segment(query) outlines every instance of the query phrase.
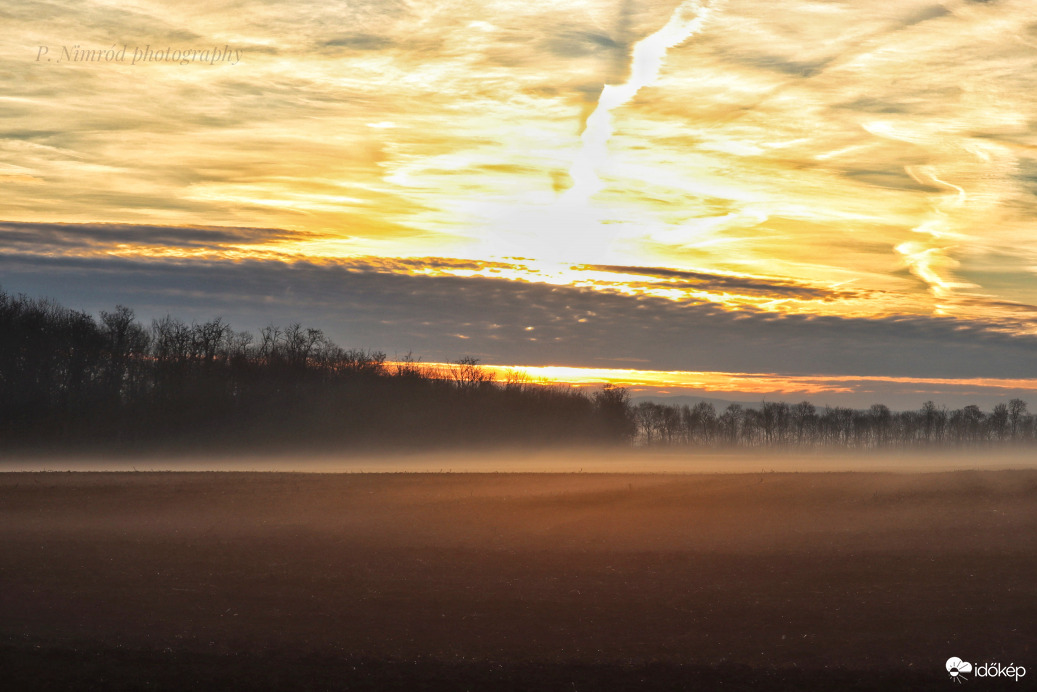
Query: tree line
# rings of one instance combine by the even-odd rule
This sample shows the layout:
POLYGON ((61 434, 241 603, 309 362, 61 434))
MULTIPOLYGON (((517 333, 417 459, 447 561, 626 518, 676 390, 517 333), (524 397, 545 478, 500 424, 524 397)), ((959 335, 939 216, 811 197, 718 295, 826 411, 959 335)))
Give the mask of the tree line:
POLYGON ((389 446, 393 448, 509 444, 615 443, 629 440, 634 433, 627 394, 621 388, 607 388, 591 395, 569 388, 531 383, 518 376, 495 383, 473 358, 462 358, 443 373, 408 357, 389 363, 384 352, 340 348, 320 330, 295 324, 284 327, 270 326, 257 333, 237 331, 220 318, 193 324, 168 316, 143 326, 128 307, 118 306, 95 317, 50 301, 0 292, 0 450, 121 450, 132 451, 332 448, 389 446))
POLYGON ((692 406, 642 402, 632 406, 626 389, 609 385, 591 394, 573 388, 533 383, 516 374, 498 382, 471 357, 462 358, 443 370, 426 365, 409 356, 390 363, 383 352, 339 347, 320 330, 295 324, 285 327, 269 326, 256 333, 237 331, 220 318, 190 325, 170 315, 142 325, 128 307, 118 306, 95 317, 48 300, 0 292, 0 451, 65 449, 126 451, 274 449, 369 447, 417 448, 501 444, 632 444, 638 446, 871 449, 1037 443, 1037 419, 1018 398, 995 406, 988 414, 973 404, 954 411, 926 402, 920 410, 895 412, 880 403, 863 410, 838 407, 817 408, 810 403, 763 402, 758 408, 732 404, 720 411, 705 401, 692 406))
POLYGON ((720 412, 711 403, 701 402, 693 406, 667 405, 650 402, 637 403, 632 409, 638 443, 647 446, 806 448, 876 449, 957 446, 980 446, 998 444, 1032 444, 1037 442, 1037 416, 1030 414, 1026 403, 1018 398, 996 405, 989 414, 974 404, 952 411, 928 401, 919 410, 894 412, 881 403, 864 410, 826 406, 822 411, 810 403, 763 402, 759 407, 745 407, 735 402, 720 412))

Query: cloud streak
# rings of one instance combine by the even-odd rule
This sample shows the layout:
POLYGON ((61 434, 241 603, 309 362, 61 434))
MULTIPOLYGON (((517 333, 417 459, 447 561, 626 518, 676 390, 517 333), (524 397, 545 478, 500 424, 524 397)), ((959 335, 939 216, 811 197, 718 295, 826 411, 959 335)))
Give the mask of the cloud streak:
POLYGON ((17 249, 30 254, 76 253, 81 251, 110 253, 129 245, 140 251, 149 247, 217 250, 289 241, 307 237, 307 234, 280 229, 231 227, 166 226, 134 224, 91 223, 86 224, 7 222, 0 221, 0 239, 7 250, 17 249))
POLYGON ((676 9, 662 28, 636 43, 633 49, 629 78, 621 84, 607 84, 603 87, 596 106, 587 119, 581 136, 582 146, 569 170, 574 183, 562 199, 562 204, 576 200, 583 205, 604 186, 596 170, 608 160, 608 142, 613 133, 612 112, 630 102, 641 89, 652 84, 658 79, 667 51, 686 41, 703 27, 711 12, 710 4, 697 0, 685 0, 676 9))
POLYGON ((751 277, 724 275, 664 268, 605 265, 588 265, 586 269, 596 270, 661 279, 654 284, 678 287, 699 287, 713 291, 727 291, 746 292, 771 296, 782 296, 811 299, 833 299, 841 297, 857 297, 856 292, 832 290, 816 287, 803 282, 787 280, 769 280, 751 277))

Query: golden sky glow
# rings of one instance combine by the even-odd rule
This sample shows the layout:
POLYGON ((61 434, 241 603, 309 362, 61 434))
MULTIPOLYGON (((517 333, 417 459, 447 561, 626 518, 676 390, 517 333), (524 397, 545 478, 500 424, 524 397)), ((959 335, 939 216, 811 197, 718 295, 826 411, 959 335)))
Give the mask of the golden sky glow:
POLYGON ((0 83, 0 221, 259 229, 214 242, 177 244, 143 237, 17 250, 50 257, 376 264, 380 271, 411 275, 495 278, 777 314, 858 317, 934 316, 978 321, 1001 333, 1037 334, 1037 237, 1034 212, 1037 187, 1037 6, 1031 0, 847 2, 735 0, 577 0, 568 2, 353 0, 334 2, 28 0, 3 6, 0 83), (132 61, 143 48, 229 52, 217 62, 132 61), (126 50, 121 59, 76 59, 87 51, 126 50))
MULTIPOLYGON (((695 392, 721 398, 733 395, 739 399, 755 402, 768 397, 786 399, 808 398, 837 405, 846 399, 839 395, 852 395, 864 392, 887 396, 920 395, 937 391, 955 395, 974 395, 986 391, 1007 392, 1012 396, 1033 396, 1037 391, 1037 379, 1001 378, 949 378, 833 376, 793 376, 771 373, 700 372, 599 368, 480 365, 481 369, 497 382, 505 382, 595 387, 608 383, 627 388, 633 395, 650 396, 680 395, 695 392)), ((454 378, 458 365, 447 363, 417 363, 417 367, 447 379, 454 378)), ((389 363, 389 367, 409 367, 415 364, 389 363)))

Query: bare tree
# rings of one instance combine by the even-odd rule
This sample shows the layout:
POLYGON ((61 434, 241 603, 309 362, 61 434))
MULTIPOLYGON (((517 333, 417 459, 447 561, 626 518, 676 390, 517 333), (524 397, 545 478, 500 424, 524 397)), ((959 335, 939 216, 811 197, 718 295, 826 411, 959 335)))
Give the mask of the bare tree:
POLYGON ((796 434, 796 445, 801 446, 812 436, 817 423, 817 419, 816 408, 809 401, 804 401, 794 405, 791 409, 791 416, 796 434))
POLYGON ((479 359, 469 356, 467 356, 453 362, 452 375, 458 389, 465 390, 472 390, 477 389, 485 383, 492 381, 492 375, 478 365, 479 359))
POLYGON ((1010 431, 1010 415, 1008 406, 1004 403, 998 403, 994 408, 987 420, 988 425, 992 434, 998 441, 1002 441, 1009 437, 1010 431))
POLYGON ((1011 436, 1012 440, 1019 440, 1020 425, 1027 415, 1027 403, 1017 398, 1014 398, 1008 402, 1008 411, 1011 428, 1011 436))

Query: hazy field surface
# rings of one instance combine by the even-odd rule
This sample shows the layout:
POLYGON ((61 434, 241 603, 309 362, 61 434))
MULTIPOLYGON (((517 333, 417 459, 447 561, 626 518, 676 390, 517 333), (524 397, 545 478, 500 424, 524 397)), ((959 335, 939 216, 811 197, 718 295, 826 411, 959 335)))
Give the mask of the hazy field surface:
POLYGON ((485 452, 358 453, 347 456, 328 454, 211 455, 196 457, 183 455, 117 456, 52 456, 44 455, 15 457, 0 460, 0 472, 33 471, 241 471, 333 473, 613 473, 658 474, 857 471, 928 472, 959 470, 1037 469, 1037 453, 1027 449, 1001 449, 949 450, 926 453, 886 450, 869 453, 788 451, 779 453, 738 450, 716 452, 677 450, 562 449, 549 448, 542 450, 493 450, 485 452))
POLYGON ((950 684, 942 664, 950 656, 1031 666, 1037 680, 1033 625, 1037 620, 1037 470, 923 473, 546 474, 46 473, 0 473, 0 663, 24 682, 51 680, 55 689, 68 682, 62 671, 94 689, 211 685, 266 688, 453 689, 482 679, 473 689, 529 689, 683 689, 692 684, 752 689, 941 689, 950 684))

